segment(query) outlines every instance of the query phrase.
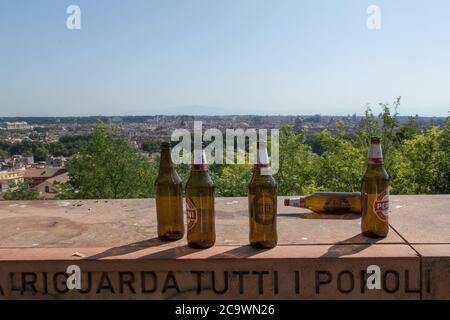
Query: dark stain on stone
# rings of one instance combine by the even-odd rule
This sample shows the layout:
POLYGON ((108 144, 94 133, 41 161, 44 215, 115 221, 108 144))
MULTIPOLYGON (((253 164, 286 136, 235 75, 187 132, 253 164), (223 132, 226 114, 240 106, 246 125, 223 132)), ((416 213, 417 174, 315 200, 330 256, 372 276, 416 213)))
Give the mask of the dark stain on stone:
POLYGON ((48 225, 49 228, 56 227, 57 223, 57 221, 51 221, 53 222, 49 222, 48 225))

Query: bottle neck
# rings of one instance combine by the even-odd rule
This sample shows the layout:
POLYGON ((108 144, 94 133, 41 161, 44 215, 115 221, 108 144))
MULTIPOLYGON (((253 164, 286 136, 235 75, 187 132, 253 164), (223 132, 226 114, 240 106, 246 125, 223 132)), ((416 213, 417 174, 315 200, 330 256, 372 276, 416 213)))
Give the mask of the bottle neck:
POLYGON ((383 164, 384 162, 382 153, 381 144, 379 143, 372 143, 370 146, 368 156, 368 163, 371 164, 383 164))
POLYGON ((266 164, 256 163, 258 164, 254 164, 253 169, 254 172, 258 174, 261 174, 261 169, 264 168, 268 168, 269 166, 270 165, 266 164))
POLYGON ((201 172, 207 172, 209 169, 209 167, 207 163, 203 163, 201 164, 192 164, 191 169, 192 171, 201 172))
POLYGON ((304 208, 305 208, 306 197, 299 197, 299 207, 304 208))
POLYGON ((266 144, 260 143, 259 148, 257 151, 257 160, 253 168, 254 173, 258 175, 261 175, 261 169, 265 168, 269 168, 269 160, 267 148, 266 144))
POLYGON ((193 162, 191 168, 192 171, 201 171, 206 172, 210 169, 209 168, 206 157, 205 151, 203 150, 201 154, 201 159, 197 160, 194 153, 194 157, 193 162), (200 162, 197 162, 198 161, 200 162))
POLYGON ((202 185, 206 183, 210 178, 209 171, 207 170, 191 170, 188 181, 188 183, 195 184, 199 185, 198 184, 202 185))
POLYGON ((161 149, 160 162, 160 170, 169 170, 174 168, 174 165, 171 156, 171 149, 169 148, 163 148, 161 149))
POLYGON ((296 207, 305 208, 305 197, 299 197, 295 198, 290 198, 285 200, 285 205, 290 206, 296 207))

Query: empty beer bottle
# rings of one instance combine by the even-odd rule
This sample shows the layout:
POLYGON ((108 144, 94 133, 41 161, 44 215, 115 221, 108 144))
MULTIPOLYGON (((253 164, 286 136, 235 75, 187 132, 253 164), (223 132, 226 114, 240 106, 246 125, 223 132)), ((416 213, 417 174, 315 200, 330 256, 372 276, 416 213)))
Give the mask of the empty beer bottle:
POLYGON ((362 220, 361 224, 362 234, 368 237, 386 237, 389 229, 388 221, 389 201, 389 177, 384 167, 384 163, 383 159, 381 146, 379 137, 372 137, 368 157, 368 165, 362 180, 362 190, 361 194, 362 212, 362 220))
POLYGON ((249 220, 250 224, 250 245, 255 248, 272 248, 276 246, 277 242, 277 185, 275 180, 271 174, 262 174, 261 169, 269 167, 267 148, 266 143, 259 143, 257 162, 254 166, 253 173, 248 189, 249 220))
POLYGON ((190 175, 186 185, 186 202, 187 224, 187 237, 188 245, 193 248, 208 248, 214 245, 216 236, 215 233, 215 214, 214 191, 214 184, 208 172, 208 165, 206 159, 205 153, 203 150, 201 163, 195 163, 195 158, 193 162, 190 175))
POLYGON ((161 152, 159 172, 155 184, 155 194, 158 228, 158 236, 161 240, 165 240, 169 241, 173 240, 177 240, 183 237, 184 233, 182 195, 182 181, 175 169, 171 156, 171 150, 170 143, 164 141, 161 145, 161 152))
POLYGON ((333 214, 352 213, 361 213, 361 192, 317 192, 310 195, 302 197, 295 197, 284 200, 284 205, 296 207, 305 208, 317 213, 333 214))

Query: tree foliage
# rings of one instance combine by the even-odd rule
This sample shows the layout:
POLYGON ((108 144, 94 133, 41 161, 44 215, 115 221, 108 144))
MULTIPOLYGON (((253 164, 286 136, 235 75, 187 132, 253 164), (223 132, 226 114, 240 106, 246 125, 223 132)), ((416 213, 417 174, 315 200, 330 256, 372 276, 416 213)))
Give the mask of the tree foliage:
POLYGON ((2 195, 3 199, 6 200, 37 200, 38 198, 38 192, 34 189, 29 188, 28 184, 25 182, 17 182, 10 185, 8 190, 4 193, 2 195))
POLYGON ((56 142, 51 143, 47 146, 49 154, 56 156, 60 156, 69 157, 76 153, 84 142, 88 141, 92 137, 89 135, 79 135, 75 136, 63 136, 56 142))
POLYGON ((32 154, 35 161, 45 161, 48 155, 48 151, 42 142, 27 140, 23 140, 23 141, 16 143, 10 145, 8 150, 7 150, 10 155, 23 155, 32 154))
POLYGON ((310 145, 306 145, 305 132, 295 133, 291 127, 283 127, 280 133, 279 158, 279 170, 275 177, 277 181, 279 194, 289 195, 304 194, 311 192, 317 189, 315 178, 314 178, 316 162, 319 157, 312 153, 310 145))
POLYGON ((67 166, 70 178, 68 185, 62 191, 62 198, 83 198, 87 199, 100 198, 134 198, 149 197, 153 196, 153 182, 156 175, 156 166, 145 158, 139 154, 138 150, 130 147, 119 135, 116 127, 107 125, 99 121, 95 126, 91 135, 91 139, 82 144, 79 152, 68 161, 67 166))
POLYGON ((448 124, 446 128, 432 127, 425 132, 417 135, 411 139, 405 140, 403 145, 399 148, 398 152, 393 154, 393 161, 392 170, 395 174, 395 178, 392 182, 393 192, 403 194, 418 194, 449 193, 450 187, 450 155, 449 148, 450 140, 448 124))

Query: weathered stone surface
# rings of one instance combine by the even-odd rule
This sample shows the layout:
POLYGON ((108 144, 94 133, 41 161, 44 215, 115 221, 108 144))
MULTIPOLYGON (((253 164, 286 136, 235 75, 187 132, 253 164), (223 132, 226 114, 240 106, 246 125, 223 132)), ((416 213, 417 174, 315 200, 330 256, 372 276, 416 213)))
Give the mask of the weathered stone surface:
POLYGON ((412 249, 405 245, 347 245, 323 246, 306 245, 302 246, 281 246, 265 251, 257 251, 247 246, 218 246, 200 251, 178 246, 159 246, 122 248, 117 251, 106 248, 91 248, 77 249, 84 257, 74 257, 72 248, 42 248, 0 249, 0 284, 5 298, 74 299, 109 299, 113 298, 142 299, 332 299, 418 299, 420 286, 419 260, 412 249), (82 293, 76 290, 67 290, 63 283, 66 278, 64 273, 69 265, 78 265, 82 271, 82 288, 88 293, 82 293), (371 265, 378 265, 381 269, 381 289, 368 290, 365 286, 366 268, 371 265))
POLYGON ((413 245, 413 248, 421 255, 422 269, 423 299, 450 299, 450 244, 428 244, 424 245, 413 245))
POLYGON ((447 207, 450 196, 392 196, 391 230, 387 238, 379 240, 369 239, 360 235, 360 217, 356 215, 329 216, 312 214, 305 210, 283 206, 280 196, 278 222, 279 246, 270 250, 254 250, 248 246, 248 218, 246 198, 218 198, 216 204, 217 245, 204 251, 187 248, 185 239, 170 243, 159 241, 156 237, 156 216, 153 200, 119 200, 0 202, 0 299, 22 298, 57 299, 234 299, 450 299, 449 267, 450 245, 447 207), (65 288, 66 270, 69 265, 80 266, 82 274, 82 288, 87 293, 65 288), (369 290, 362 279, 368 276, 366 270, 369 265, 379 266, 381 273, 381 288, 369 290), (436 226, 435 235, 429 235, 433 230, 427 224, 436 226))
MULTIPOLYGON (((91 246, 119 246, 151 239, 157 237, 155 205, 153 200, 84 200, 79 201, 5 202, 0 202, 0 247, 30 247, 37 246, 54 247, 91 246)), ((278 203, 278 228, 279 244, 327 244, 346 243, 350 244, 373 243, 405 243, 396 233, 391 231, 386 239, 370 239, 360 235, 360 216, 349 214, 341 216, 311 214, 307 210, 283 206, 283 198, 280 197, 278 203)), ((216 232, 218 245, 244 245, 248 243, 248 221, 247 198, 217 198, 216 203, 216 232)), ((177 243, 181 245, 187 242, 184 238, 177 243)))
POLYGON ((410 195, 406 196, 392 196, 390 206, 391 207, 390 222, 391 226, 397 230, 407 242, 412 244, 441 243, 450 243, 450 195, 410 195))

